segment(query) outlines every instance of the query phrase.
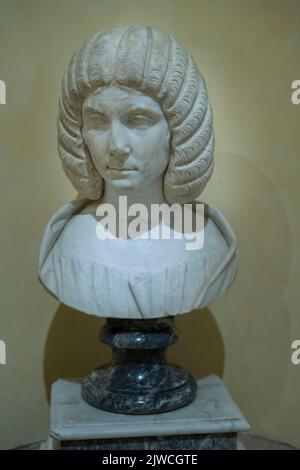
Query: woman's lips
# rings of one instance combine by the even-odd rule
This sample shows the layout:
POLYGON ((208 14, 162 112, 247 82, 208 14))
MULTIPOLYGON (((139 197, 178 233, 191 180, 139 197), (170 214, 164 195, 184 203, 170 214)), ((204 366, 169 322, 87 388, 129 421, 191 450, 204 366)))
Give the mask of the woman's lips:
POLYGON ((119 168, 121 169, 111 167, 107 167, 107 169, 110 173, 115 174, 123 174, 125 175, 131 173, 136 172, 136 169, 126 168, 119 168))

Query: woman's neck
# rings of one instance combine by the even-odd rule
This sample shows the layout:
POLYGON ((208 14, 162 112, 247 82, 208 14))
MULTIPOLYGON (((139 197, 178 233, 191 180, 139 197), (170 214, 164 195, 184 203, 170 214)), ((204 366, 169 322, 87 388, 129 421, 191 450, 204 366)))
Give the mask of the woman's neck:
POLYGON ((152 204, 159 204, 166 203, 163 190, 163 177, 160 178, 148 185, 139 189, 130 191, 116 189, 112 184, 106 182, 105 187, 104 194, 101 200, 101 203, 107 203, 112 204, 115 208, 118 215, 119 207, 119 196, 125 196, 126 198, 128 208, 134 204, 143 204, 147 209, 150 215, 152 204))

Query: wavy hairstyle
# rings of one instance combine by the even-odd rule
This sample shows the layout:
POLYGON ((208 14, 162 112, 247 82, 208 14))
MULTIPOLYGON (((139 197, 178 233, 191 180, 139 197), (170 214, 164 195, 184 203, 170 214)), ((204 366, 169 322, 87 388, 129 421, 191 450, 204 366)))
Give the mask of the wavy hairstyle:
POLYGON ((164 195, 169 204, 190 202, 202 192, 213 171, 214 137, 212 123, 212 110, 207 94, 205 82, 192 57, 172 36, 150 26, 123 27, 119 26, 95 34, 81 47, 77 49, 72 57, 62 83, 62 93, 59 102, 58 131, 58 151, 65 172, 80 195, 92 200, 99 199, 103 192, 103 180, 95 168, 81 131, 82 121, 81 107, 85 98, 99 87, 106 87, 112 84, 129 87, 148 95, 159 103, 168 122, 171 133, 170 157, 164 178, 164 195))

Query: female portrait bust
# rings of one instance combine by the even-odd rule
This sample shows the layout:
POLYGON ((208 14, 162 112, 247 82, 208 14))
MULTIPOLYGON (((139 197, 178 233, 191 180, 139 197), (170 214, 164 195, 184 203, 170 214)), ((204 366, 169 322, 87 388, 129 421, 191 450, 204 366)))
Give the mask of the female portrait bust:
POLYGON ((128 207, 138 203, 150 208, 154 204, 193 204, 205 187, 213 171, 214 137, 212 123, 212 112, 204 80, 192 57, 176 39, 156 28, 147 26, 125 27, 119 26, 97 33, 75 52, 63 79, 58 121, 58 152, 65 172, 78 194, 77 198, 60 209, 50 220, 45 231, 40 251, 39 266, 39 277, 44 286, 62 302, 86 313, 106 317, 141 319, 158 318, 186 312, 209 305, 229 288, 236 274, 236 238, 228 222, 218 210, 205 204, 204 245, 200 250, 185 250, 186 239, 146 239, 142 236, 130 239, 111 234, 110 239, 99 239, 98 232, 97 208, 111 203, 119 217, 119 196, 126 196, 128 207))

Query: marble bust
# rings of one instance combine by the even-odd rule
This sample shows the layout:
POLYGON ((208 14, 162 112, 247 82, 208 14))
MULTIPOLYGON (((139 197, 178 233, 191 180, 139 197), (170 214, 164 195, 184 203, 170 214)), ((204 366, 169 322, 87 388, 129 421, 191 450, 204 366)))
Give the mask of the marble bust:
POLYGON ((99 316, 133 319, 145 319, 172 316, 209 305, 228 290, 236 275, 236 239, 230 224, 220 212, 209 205, 205 205, 204 229, 204 246, 198 250, 187 250, 185 234, 181 239, 145 238, 149 225, 139 237, 122 237, 116 232, 106 239, 99 238, 97 210, 107 204, 113 205, 120 220, 118 203, 120 196, 126 196, 129 207, 137 203, 149 208, 154 204, 189 204, 192 208, 213 173, 214 139, 211 108, 204 80, 192 57, 176 39, 156 28, 147 26, 125 27, 119 26, 97 33, 74 53, 63 79, 58 118, 58 152, 65 172, 79 195, 64 206, 50 219, 43 236, 39 260, 39 280, 60 301, 85 313, 99 316))

